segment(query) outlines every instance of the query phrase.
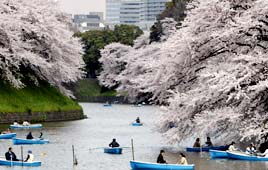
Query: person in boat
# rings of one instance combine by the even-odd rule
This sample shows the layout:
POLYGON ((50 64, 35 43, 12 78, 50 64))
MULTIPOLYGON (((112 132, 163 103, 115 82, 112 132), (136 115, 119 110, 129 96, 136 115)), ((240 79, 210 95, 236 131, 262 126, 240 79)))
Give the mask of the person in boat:
POLYGON ((177 164, 186 165, 188 165, 188 162, 185 155, 186 154, 180 153, 181 158, 177 164))
POLYGON ((15 120, 13 123, 13 125, 17 126, 18 125, 20 124, 16 121, 18 120, 15 120))
POLYGON ((260 154, 260 156, 267 157, 268 157, 268 149, 266 149, 265 152, 260 154))
POLYGON ((200 138, 197 138, 193 146, 194 147, 201 147, 200 142, 200 138))
POLYGON ((17 157, 13 151, 12 152, 12 147, 11 147, 7 150, 9 151, 5 153, 5 156, 6 160, 13 161, 19 161, 17 158, 17 157))
POLYGON ((136 123, 140 123, 140 118, 138 116, 136 119, 136 123))
POLYGON ((256 149, 252 143, 246 148, 246 153, 251 155, 252 154, 256 153, 256 149))
POLYGON ((117 143, 116 139, 113 139, 111 143, 109 145, 109 147, 115 148, 113 147, 119 147, 120 146, 119 143, 117 143))
POLYGON ((35 138, 32 136, 32 132, 30 131, 26 137, 26 139, 29 139, 30 140, 35 138))
POLYGON ((42 138, 43 134, 41 131, 40 134, 39 138, 42 139, 44 138, 42 138))
POLYGON ((205 146, 208 147, 212 147, 213 145, 211 141, 210 137, 207 137, 207 141, 205 142, 205 146))
POLYGON ((163 154, 166 152, 163 150, 161 150, 160 153, 157 158, 157 163, 163 164, 167 163, 166 160, 164 160, 163 154))
POLYGON ((9 127, 7 130, 2 132, 2 134, 7 134, 12 133, 9 127))
POLYGON ((34 155, 33 155, 31 150, 28 150, 28 154, 26 160, 25 158, 24 162, 33 162, 34 160, 34 155))
POLYGON ((30 124, 27 120, 22 122, 24 123, 21 125, 26 126, 30 126, 30 124))
POLYGON ((235 146, 235 142, 233 140, 232 142, 228 148, 228 151, 232 152, 233 151, 237 151, 238 150, 235 146))

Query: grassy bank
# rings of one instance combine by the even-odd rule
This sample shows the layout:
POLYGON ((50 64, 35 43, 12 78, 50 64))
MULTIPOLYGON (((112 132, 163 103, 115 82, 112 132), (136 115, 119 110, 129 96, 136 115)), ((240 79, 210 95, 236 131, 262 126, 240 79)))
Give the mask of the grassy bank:
POLYGON ((83 79, 78 82, 74 90, 77 97, 82 96, 89 96, 93 97, 104 96, 116 96, 116 94, 117 94, 115 90, 108 90, 104 92, 102 92, 102 88, 101 87, 96 79, 83 79))
POLYGON ((82 110, 81 106, 67 97, 61 94, 57 89, 46 83, 42 83, 39 87, 33 86, 28 86, 22 89, 17 90, 9 85, 2 82, 0 82, 0 112, 18 112, 44 112, 61 111, 82 110))

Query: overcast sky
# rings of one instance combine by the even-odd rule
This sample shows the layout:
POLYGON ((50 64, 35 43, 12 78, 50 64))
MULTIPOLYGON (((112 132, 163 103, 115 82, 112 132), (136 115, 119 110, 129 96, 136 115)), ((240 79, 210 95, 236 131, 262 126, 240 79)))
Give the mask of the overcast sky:
POLYGON ((61 7, 63 11, 73 14, 85 14, 89 12, 105 12, 105 0, 59 0, 60 2, 61 7))

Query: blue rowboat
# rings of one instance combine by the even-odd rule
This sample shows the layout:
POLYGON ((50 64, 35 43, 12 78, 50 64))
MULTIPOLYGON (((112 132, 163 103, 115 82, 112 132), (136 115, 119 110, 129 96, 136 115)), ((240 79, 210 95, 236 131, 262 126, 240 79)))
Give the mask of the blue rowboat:
POLYGON ((115 154, 122 154, 122 150, 124 150, 120 147, 117 147, 113 148, 104 148, 104 153, 115 154))
POLYGON ((40 138, 34 139, 25 139, 13 138, 13 144, 16 145, 22 145, 27 144, 25 145, 30 144, 48 144, 49 142, 49 140, 41 139, 40 138))
POLYGON ((133 121, 132 126, 142 126, 144 124, 142 123, 138 123, 134 122, 133 121))
POLYGON ((13 161, 9 161, 4 159, 0 159, 0 165, 3 166, 23 166, 36 167, 41 166, 41 162, 29 162, 13 161))
POLYGON ((253 155, 249 155, 245 153, 234 152, 230 152, 228 151, 227 150, 228 158, 233 159, 239 160, 254 161, 268 161, 268 157, 262 157, 253 155))
POLYGON ((10 125, 10 128, 13 129, 33 129, 42 128, 42 124, 32 124, 28 126, 18 125, 10 125))
POLYGON ((210 149, 215 150, 220 150, 224 151, 228 149, 228 148, 227 144, 226 146, 221 146, 207 147, 187 147, 186 150, 188 152, 202 152, 200 151, 205 152, 209 152, 210 149))
POLYGON ((226 151, 212 150, 211 148, 209 151, 210 156, 212 159, 221 158, 228 158, 228 155, 226 151))
POLYGON ((11 139, 15 137, 16 137, 16 133, 8 133, 6 134, 0 134, 0 139, 11 139))
POLYGON ((194 170, 195 166, 195 165, 191 164, 193 165, 187 165, 171 164, 165 164, 151 163, 136 161, 130 161, 130 165, 132 169, 133 170, 194 170))
POLYGON ((104 107, 111 107, 113 105, 111 104, 103 104, 104 107))

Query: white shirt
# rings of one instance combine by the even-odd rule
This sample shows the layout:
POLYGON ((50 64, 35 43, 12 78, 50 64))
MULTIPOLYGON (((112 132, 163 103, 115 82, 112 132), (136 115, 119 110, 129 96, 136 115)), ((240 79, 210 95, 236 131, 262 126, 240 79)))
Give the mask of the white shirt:
POLYGON ((235 151, 238 150, 233 146, 235 145, 230 145, 228 149, 228 151, 232 151, 230 152, 235 151))
POLYGON ((177 163, 183 165, 188 165, 188 163, 185 157, 182 157, 180 161, 177 163))
POLYGON ((246 148, 246 152, 247 154, 251 154, 255 152, 257 151, 253 148, 255 147, 250 147, 252 148, 248 147, 246 148))
POLYGON ((263 154, 261 154, 265 157, 268 157, 268 150, 267 148, 263 154))
POLYGON ((29 160, 28 158, 27 162, 33 162, 34 160, 34 155, 32 154, 28 154, 29 156, 29 160))

